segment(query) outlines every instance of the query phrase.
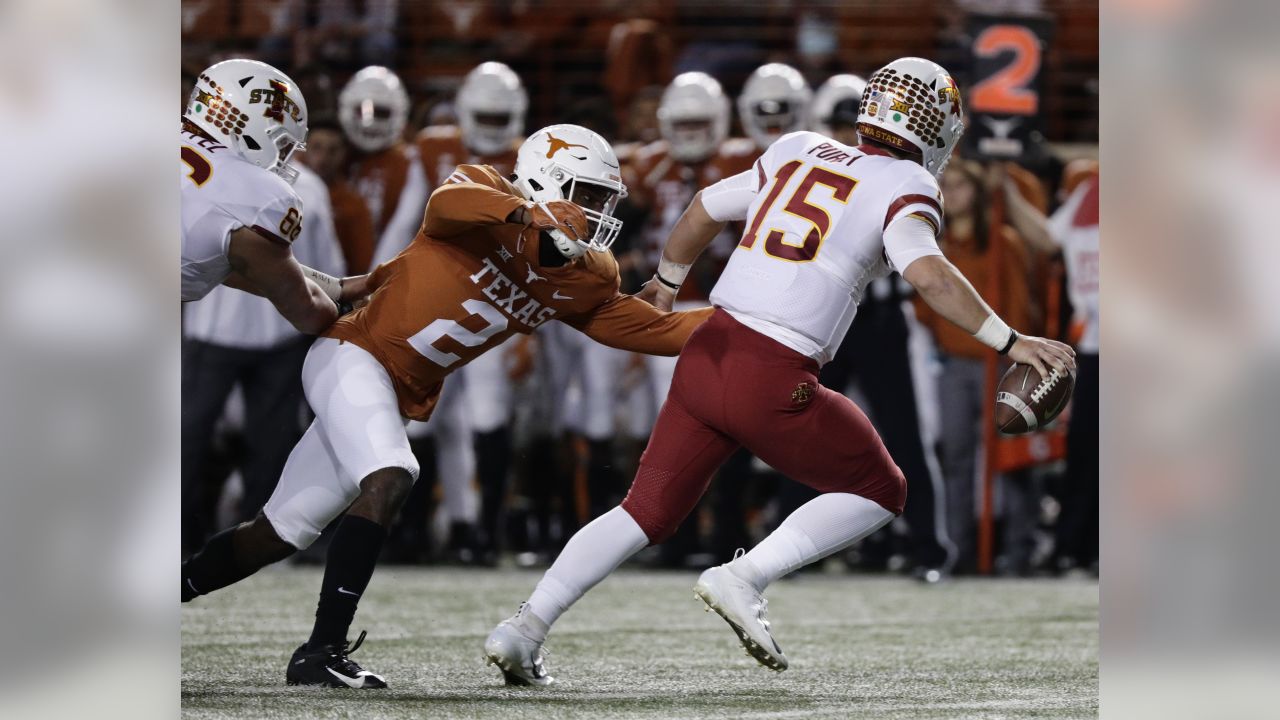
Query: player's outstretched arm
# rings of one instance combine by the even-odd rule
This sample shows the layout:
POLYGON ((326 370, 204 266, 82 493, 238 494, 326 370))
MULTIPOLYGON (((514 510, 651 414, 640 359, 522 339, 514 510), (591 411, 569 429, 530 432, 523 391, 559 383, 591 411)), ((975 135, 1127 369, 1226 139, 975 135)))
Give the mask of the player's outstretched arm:
POLYGON ((247 228, 240 228, 232 232, 228 255, 233 271, 226 284, 267 298, 298 331, 307 334, 317 334, 329 326, 338 316, 337 306, 319 285, 305 277, 302 267, 294 258, 288 246, 266 238, 247 228))
POLYGON ((659 267, 653 278, 646 282, 636 297, 649 303, 660 310, 670 311, 677 293, 692 265, 703 251, 725 226, 726 222, 714 220, 703 206, 701 190, 695 196, 674 227, 663 251, 659 267))
POLYGON ((694 329, 709 317, 714 309, 709 307, 691 311, 677 312, 662 311, 634 296, 618 294, 588 314, 563 318, 565 322, 600 343, 611 347, 645 354, 669 356, 677 355, 694 329))
POLYGON ((1047 217, 1020 193, 1012 179, 1006 178, 1003 189, 1010 223, 1027 242, 1031 246, 1041 252, 1052 254, 1060 250, 1049 233, 1047 217))
POLYGON ((978 340, 1018 362, 1034 366, 1043 378, 1049 374, 1046 365, 1064 371, 1075 368, 1074 352, 1071 347, 1059 342, 1042 338, 1018 335, 993 312, 963 275, 943 255, 926 255, 911 262, 902 272, 903 277, 913 286, 929 306, 944 318, 974 335, 978 340))

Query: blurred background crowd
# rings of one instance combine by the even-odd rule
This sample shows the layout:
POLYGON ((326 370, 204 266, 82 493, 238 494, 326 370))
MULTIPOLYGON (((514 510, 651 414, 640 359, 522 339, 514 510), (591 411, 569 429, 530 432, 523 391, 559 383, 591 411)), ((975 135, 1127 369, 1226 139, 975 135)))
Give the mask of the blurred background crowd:
MULTIPOLYGON (((1014 328, 1074 342, 1081 357, 1076 397, 1056 426, 1022 439, 999 439, 988 431, 996 365, 992 352, 929 311, 897 276, 874 283, 838 356, 821 372, 824 384, 850 395, 868 412, 909 482, 905 516, 833 562, 853 569, 912 573, 926 580, 990 570, 1013 575, 1098 570, 1098 10, 1096 2, 1065 0, 906 0, 894 3, 605 1, 183 0, 183 106, 196 73, 219 59, 251 56, 289 72, 307 98, 311 127, 297 188, 307 217, 294 250, 300 262, 332 274, 359 274, 398 253, 416 234, 428 194, 461 163, 484 163, 509 173, 520 139, 541 126, 561 122, 586 125, 614 143, 630 193, 617 213, 626 223, 616 246, 624 292, 634 292, 651 275, 672 225, 698 189, 744 169, 781 133, 811 128, 856 145, 853 127, 865 77, 888 60, 912 54, 939 61, 969 92, 973 38, 966 20, 974 13, 1047 17, 1053 32, 1043 54, 1041 127, 1017 163, 982 160, 960 148, 941 180, 947 210, 942 249, 1014 328)), ((550 322, 531 337, 517 337, 452 375, 435 416, 409 433, 424 470, 386 549, 384 562, 536 565, 550 560, 571 533, 624 495, 674 371, 675 359, 634 356, 597 345, 570 327, 550 322)), ((210 533, 258 512, 309 419, 298 376, 308 343, 262 299, 223 288, 184 309, 182 403, 183 545, 191 551, 210 533)), ((676 537, 639 561, 667 567, 706 566, 754 543, 810 493, 743 452, 724 467, 699 509, 676 537)), ((677 307, 703 305, 742 228, 729 227, 696 265, 677 307)), ((323 558, 323 539, 299 559, 323 558)))

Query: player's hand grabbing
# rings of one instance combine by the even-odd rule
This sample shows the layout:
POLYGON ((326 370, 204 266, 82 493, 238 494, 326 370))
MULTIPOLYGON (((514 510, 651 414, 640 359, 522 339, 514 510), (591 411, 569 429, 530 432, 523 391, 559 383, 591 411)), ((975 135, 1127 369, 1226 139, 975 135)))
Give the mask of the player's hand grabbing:
POLYGON ((529 225, 541 231, 559 230, 572 240, 586 240, 587 236, 588 221, 581 208, 568 200, 552 200, 532 204, 529 208, 529 225))
POLYGON ((1075 352, 1069 345, 1060 342, 1039 337, 1019 335, 1014 344, 1007 354, 1014 361, 1033 366, 1042 377, 1047 377, 1050 373, 1048 368, 1053 367, 1062 372, 1074 371, 1076 367, 1075 352))
POLYGON ((655 276, 643 285, 640 291, 636 293, 636 297, 647 302, 662 311, 667 312, 672 310, 676 293, 661 283, 655 276))

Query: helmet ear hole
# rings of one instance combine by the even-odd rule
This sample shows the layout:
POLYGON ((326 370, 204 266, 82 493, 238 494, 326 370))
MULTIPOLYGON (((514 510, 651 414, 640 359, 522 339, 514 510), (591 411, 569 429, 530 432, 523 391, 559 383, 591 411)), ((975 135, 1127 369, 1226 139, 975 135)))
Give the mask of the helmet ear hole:
POLYGON ((535 179, 531 178, 526 182, 536 191, 540 192, 545 188, 535 179))
POLYGON ((257 142, 255 139, 250 136, 246 135, 241 135, 246 145, 252 150, 260 150, 261 146, 257 142))

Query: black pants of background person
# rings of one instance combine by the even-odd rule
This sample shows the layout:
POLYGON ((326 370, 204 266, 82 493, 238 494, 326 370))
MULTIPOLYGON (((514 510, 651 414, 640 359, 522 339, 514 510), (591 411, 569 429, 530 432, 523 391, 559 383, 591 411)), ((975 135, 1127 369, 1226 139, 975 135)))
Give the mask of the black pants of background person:
MULTIPOLYGON (((833 360, 821 369, 820 382, 842 393, 854 379, 870 407, 866 408, 887 449, 906 477, 909 492, 904 515, 910 530, 909 554, 916 567, 948 569, 953 560, 954 551, 945 529, 945 499, 942 494, 941 479, 936 477, 926 459, 926 449, 922 441, 908 346, 908 323, 902 305, 902 296, 896 288, 885 298, 868 297, 860 307, 848 334, 833 360)), ((876 534, 886 536, 890 530, 887 526, 876 534)), ((884 543, 884 537, 870 541, 884 543)))
POLYGON ((1078 369, 1067 439, 1067 470, 1061 497, 1061 513, 1056 533, 1056 554, 1059 567, 1090 567, 1098 558, 1099 506, 1099 355, 1082 353, 1077 356, 1078 369))
POLYGON ((203 483, 216 423, 221 416, 232 389, 239 383, 244 397, 244 459, 240 469, 244 485, 244 495, 240 505, 240 520, 252 518, 271 496, 289 454, 302 435, 301 413, 305 403, 301 383, 301 370, 311 338, 302 338, 272 350, 243 350, 189 340, 183 342, 181 447, 182 461, 182 535, 184 548, 199 548, 209 533, 220 528, 212 527, 211 507, 216 498, 209 497, 203 483))

